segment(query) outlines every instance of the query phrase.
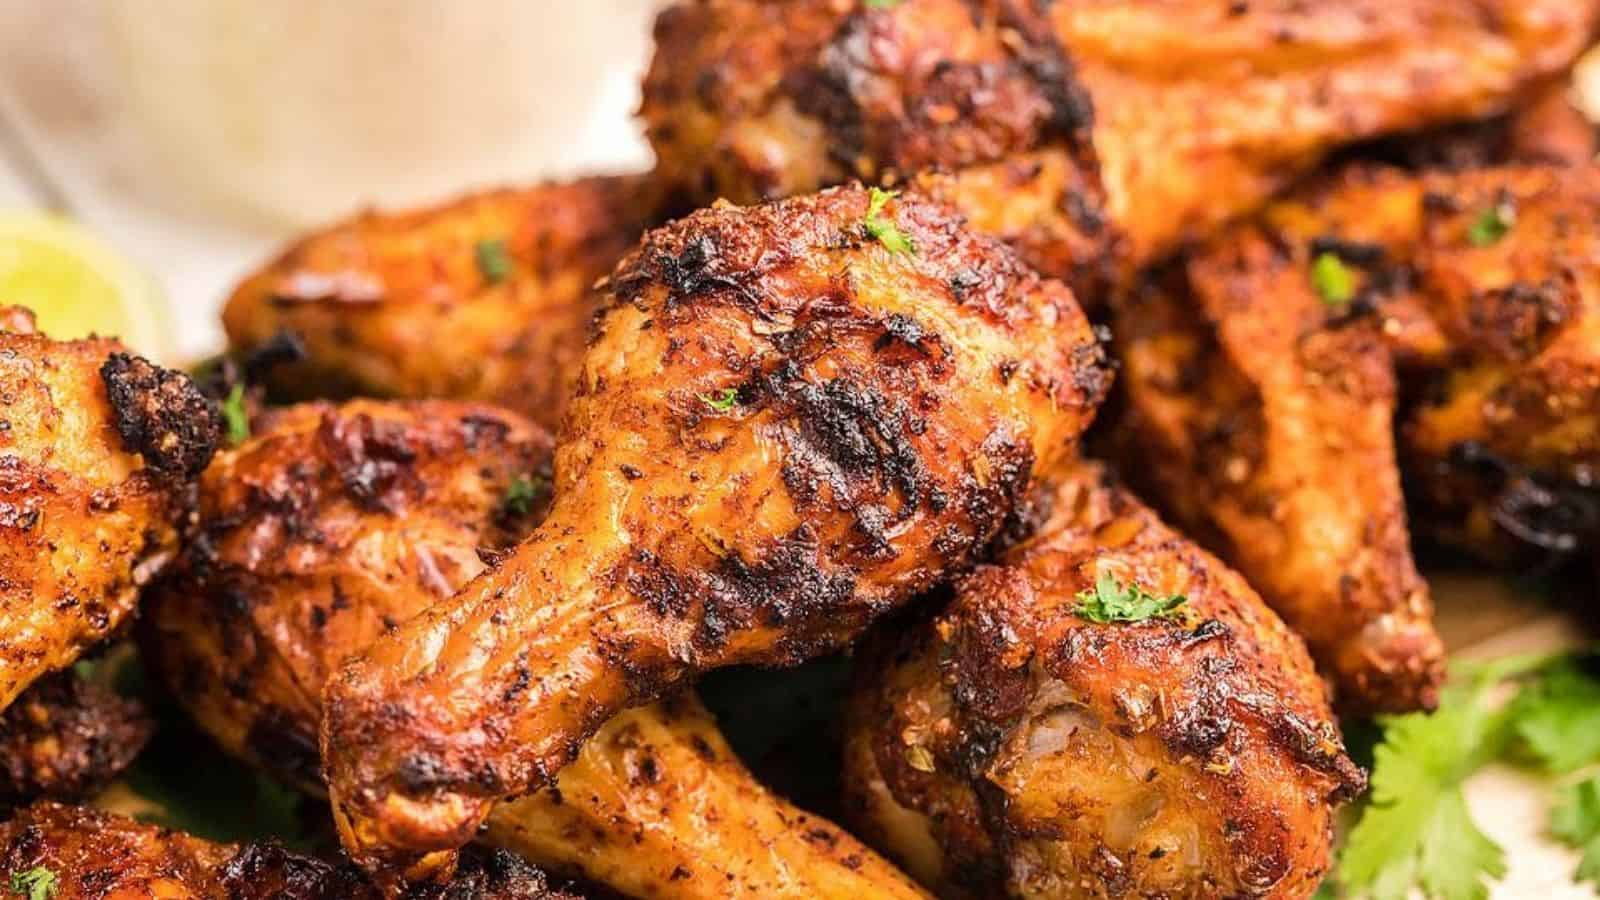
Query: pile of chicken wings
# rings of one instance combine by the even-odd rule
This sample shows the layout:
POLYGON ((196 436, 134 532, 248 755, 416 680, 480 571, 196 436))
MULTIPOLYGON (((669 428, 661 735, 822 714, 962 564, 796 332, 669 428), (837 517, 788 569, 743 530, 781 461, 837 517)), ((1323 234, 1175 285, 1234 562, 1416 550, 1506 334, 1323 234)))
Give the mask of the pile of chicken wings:
POLYGON ((135 356, 113 340, 51 341, 16 307, 0 315, 0 809, 0 873, 50 879, 50 897, 843 898, 1311 897, 1328 869, 1337 810, 1366 787, 1335 716, 1430 710, 1448 671, 1415 547, 1448 547, 1506 571, 1586 562, 1600 541, 1600 179, 1593 128, 1567 103, 1566 72, 1600 27, 1594 0, 685 0, 661 12, 640 114, 658 159, 653 171, 475 194, 424 210, 362 214, 305 237, 240 285, 226 303, 227 358, 194 378, 135 356), (141 705, 82 678, 80 662, 127 638, 159 687, 226 753, 327 804, 343 855, 310 856, 270 843, 222 844, 82 806, 137 756, 153 726, 141 705), (797 808, 744 768, 693 689, 699 675, 733 665, 786 667, 844 649, 854 658, 843 714, 843 826, 797 808))

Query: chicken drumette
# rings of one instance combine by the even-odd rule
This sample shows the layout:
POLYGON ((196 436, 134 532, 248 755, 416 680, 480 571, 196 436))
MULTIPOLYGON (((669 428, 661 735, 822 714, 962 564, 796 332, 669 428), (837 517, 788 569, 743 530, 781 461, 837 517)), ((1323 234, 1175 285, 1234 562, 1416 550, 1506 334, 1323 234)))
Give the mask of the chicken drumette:
MULTIPOLYGON (((543 519, 549 499, 550 445, 543 433, 515 414, 487 406, 447 402, 399 403, 355 401, 340 407, 317 404, 275 411, 257 420, 252 440, 220 455, 200 483, 198 539, 151 591, 145 608, 145 655, 198 722, 230 752, 312 792, 321 790, 317 744, 322 684, 340 661, 461 587, 486 566, 481 560, 511 547, 543 519)), ((552 787, 495 808, 484 839, 530 860, 637 897, 709 900, 713 898, 913 898, 924 896, 904 876, 843 831, 770 795, 745 771, 697 700, 688 695, 620 714, 600 730, 552 787)))
POLYGON ((1412 395, 1401 415, 1401 456, 1420 527, 1499 561, 1533 552, 1575 553, 1600 542, 1600 437, 1600 167, 1584 165, 1508 166, 1410 176, 1379 168, 1355 167, 1273 206, 1265 221, 1285 248, 1323 246, 1350 270, 1357 299, 1375 308, 1412 395))
POLYGON ((223 318, 233 351, 246 355, 286 332, 299 339, 305 358, 270 370, 269 385, 277 396, 292 399, 356 394, 408 398, 439 397, 493 402, 514 408, 553 430, 567 404, 594 304, 592 287, 634 243, 659 206, 645 178, 603 177, 472 195, 432 208, 393 214, 367 213, 302 239, 271 264, 242 283, 229 299, 223 318))
POLYGON ((32 317, 25 309, 0 309, 0 708, 6 707, 35 679, 66 666, 116 628, 134 607, 138 590, 175 551, 186 488, 208 462, 219 435, 216 410, 182 373, 165 370, 128 353, 114 340, 54 341, 34 331, 32 317))
POLYGON ((1037 534, 957 583, 953 605, 931 621, 880 636, 857 656, 863 663, 849 711, 846 768, 849 802, 864 832, 945 896, 982 898, 1227 897, 1305 898, 1315 890, 1328 864, 1335 808, 1364 785, 1364 776, 1345 755, 1323 689, 1302 644, 1236 573, 1168 527, 1091 463, 1061 473, 1037 534), (1140 597, 1145 606, 1105 606, 1108 594, 1140 597))
POLYGON ((1403 711, 1435 704, 1445 653, 1433 626, 1430 594, 1413 561, 1393 437, 1397 387, 1379 323, 1365 317, 1337 318, 1311 286, 1312 252, 1287 253, 1253 226, 1234 229, 1229 237, 1164 270, 1118 302, 1114 327, 1122 368, 1122 414, 1112 433, 1115 457, 1135 483, 1202 542, 1239 568, 1307 642, 1338 688, 1342 705, 1365 710, 1403 711))
POLYGON ((496 800, 547 783, 606 719, 708 668, 739 663, 787 664, 844 644, 874 619, 974 560, 1041 472, 1071 452, 1111 380, 1100 344, 1064 285, 1040 279, 1000 243, 969 234, 950 209, 912 196, 896 198, 852 186, 758 208, 709 208, 649 234, 611 276, 557 454, 551 516, 510 557, 454 597, 382 638, 329 681, 322 746, 335 808, 347 846, 371 863, 465 844, 496 800))
POLYGON ((721 195, 739 201, 791 195, 852 178, 876 180, 938 169, 916 182, 954 201, 978 228, 1011 241, 1043 272, 1068 278, 1087 297, 1098 286, 1260 204, 1339 144, 1503 110, 1522 87, 1564 69, 1586 45, 1597 16, 1594 0, 1363 0, 1344 3, 1092 0, 1073 2, 926 0, 881 5, 855 0, 687 0, 663 12, 656 29, 658 52, 645 82, 643 112, 664 180, 707 202, 721 195))
MULTIPOLYGON (((380 900, 385 897, 353 865, 336 865, 271 844, 218 844, 185 833, 95 810, 42 802, 20 811, 8 822, 0 822, 0 884, 8 884, 16 895, 64 900, 380 900)), ((470 857, 450 883, 415 887, 398 896, 400 900, 580 900, 576 895, 550 888, 543 875, 510 855, 499 853, 470 857)))
POLYGON ((1271 204, 1253 223, 1230 228, 1118 307, 1127 413, 1116 428, 1120 456, 1172 513, 1241 568, 1306 636, 1356 708, 1398 710, 1429 703, 1442 655, 1428 621, 1429 603, 1408 554, 1409 534, 1398 472, 1406 471, 1413 519, 1427 532, 1501 561, 1535 552, 1573 553, 1600 541, 1600 505, 1594 491, 1600 411, 1600 355, 1597 351, 1600 170, 1588 163, 1494 166, 1412 172, 1375 164, 1348 165, 1271 204), (1397 407, 1401 424, 1398 452, 1390 433, 1397 407), (1409 389, 1396 401, 1396 369, 1409 389))

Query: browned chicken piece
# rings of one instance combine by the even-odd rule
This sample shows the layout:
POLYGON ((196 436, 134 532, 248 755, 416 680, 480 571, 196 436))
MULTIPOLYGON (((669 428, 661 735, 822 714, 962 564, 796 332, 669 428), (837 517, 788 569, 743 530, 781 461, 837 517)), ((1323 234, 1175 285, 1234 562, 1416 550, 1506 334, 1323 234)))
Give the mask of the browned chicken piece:
POLYGON ((39 798, 82 799, 102 789, 133 762, 153 734, 153 723, 139 702, 119 696, 109 688, 68 670, 43 677, 24 692, 0 714, 0 810, 39 798))
POLYGON ((1600 5, 1591 0, 1357 0, 1343 3, 1089 0, 1065 2, 938 0, 875 4, 860 0, 685 0, 661 14, 656 27, 657 54, 645 82, 642 112, 665 179, 692 197, 745 201, 802 193, 849 179, 892 179, 932 168, 943 173, 917 182, 956 203, 978 228, 1012 241, 1040 271, 1066 278, 1087 297, 1108 274, 1114 279, 1262 203, 1340 144, 1502 111, 1521 89, 1564 69, 1588 43, 1600 5))
POLYGON ((432 208, 396 213, 366 213, 300 240, 269 266, 243 281, 229 300, 222 316, 233 350, 246 355, 285 331, 300 339, 306 354, 301 361, 272 368, 267 380, 275 395, 290 399, 363 395, 408 398, 436 397, 494 402, 522 412, 548 428, 556 428, 568 401, 594 303, 591 288, 636 241, 658 206, 645 179, 626 175, 470 195, 432 208))
POLYGON ((1346 756, 1321 683, 1301 642, 1234 571, 1170 528, 1092 463, 1063 473, 1038 534, 958 582, 952 606, 931 621, 883 633, 864 651, 847 718, 846 799, 866 835, 948 898, 1236 897, 1299 898, 1311 897, 1329 863, 1334 810, 1364 787, 1365 776, 1346 756), (1107 594, 1139 596, 1135 605, 1102 604, 1107 594))
POLYGON ((1064 284, 1040 279, 1001 244, 966 232, 950 209, 910 195, 896 198, 852 186, 760 207, 707 209, 648 234, 611 276, 556 457, 551 516, 509 558, 458 594, 381 639, 329 681, 322 753, 345 843, 365 863, 399 862, 466 843, 496 800, 548 783, 598 727, 621 709, 646 702, 698 672, 739 663, 789 664, 845 644, 879 616, 975 560, 1040 472, 1071 453, 1111 380, 1100 343, 1064 284))
POLYGON ((1421 307, 1437 330, 1442 350, 1403 356, 1410 379, 1424 386, 1402 422, 1402 455, 1422 528, 1500 561, 1542 553, 1571 554, 1600 546, 1600 236, 1600 168, 1588 164, 1571 167, 1502 167, 1458 174, 1430 173, 1413 182, 1390 183, 1378 176, 1365 184, 1357 172, 1336 190, 1354 192, 1348 203, 1381 193, 1385 220, 1372 234, 1388 268, 1404 267, 1412 276, 1390 305, 1421 307))
MULTIPOLYGON (((514 545, 543 518, 549 500, 550 444, 541 431, 513 413, 470 403, 354 401, 341 407, 319 404, 280 410, 258 420, 252 440, 219 456, 201 481, 198 539, 150 592, 145 609, 145 656, 197 720, 227 751, 307 790, 322 791, 317 750, 322 685, 341 660, 458 589, 485 567, 482 561, 514 545), (377 491, 367 490, 361 472, 375 465, 388 465, 377 491)), ((537 864, 640 898, 827 898, 861 900, 925 896, 902 874, 842 830, 771 795, 743 768, 700 703, 687 696, 622 713, 603 727, 551 787, 496 808, 483 838, 537 864)))
MULTIPOLYGON (((1350 310, 1330 309, 1333 320, 1359 314, 1386 337, 1411 398, 1401 413, 1401 456, 1412 497, 1412 516, 1423 530, 1499 561, 1547 553, 1569 554, 1600 542, 1600 499, 1595 493, 1600 407, 1600 281, 1600 250, 1595 223, 1600 220, 1600 169, 1583 165, 1512 165, 1411 173, 1380 166, 1351 165, 1269 206, 1258 225, 1236 230, 1214 242, 1190 267, 1211 266, 1212 292, 1230 278, 1267 307, 1316 307, 1313 271, 1320 256, 1350 282, 1350 310), (1262 242, 1276 249, 1288 277, 1268 275, 1273 267, 1241 256, 1241 248, 1262 242)), ((1344 440, 1351 426, 1331 418, 1315 432, 1344 440)), ((1376 519, 1383 508, 1344 496, 1350 514, 1365 510, 1376 519)), ((1338 468, 1374 471, 1375 461, 1352 467, 1347 460, 1338 468)), ((1364 365, 1377 366, 1384 353, 1376 349, 1364 365)), ((1130 397, 1141 381, 1129 367, 1130 397)), ((1304 327, 1307 341, 1328 339, 1304 327)), ((1169 484, 1169 494, 1190 489, 1169 484)))
POLYGON ((31 314, 17 308, 0 309, 0 563, 0 710, 37 678, 64 667, 115 629, 135 606, 138 590, 174 552, 186 484, 206 466, 220 433, 216 410, 182 373, 165 370, 129 353, 115 340, 54 341, 34 331, 31 314))
MULTIPOLYGON (((222 844, 93 809, 42 802, 20 811, 10 822, 0 823, 0 884, 9 884, 14 894, 62 900, 379 900, 383 896, 353 865, 336 865, 271 844, 222 844)), ((413 887, 401 900, 580 900, 575 895, 551 888, 543 875, 507 853, 471 857, 449 884, 413 887)))

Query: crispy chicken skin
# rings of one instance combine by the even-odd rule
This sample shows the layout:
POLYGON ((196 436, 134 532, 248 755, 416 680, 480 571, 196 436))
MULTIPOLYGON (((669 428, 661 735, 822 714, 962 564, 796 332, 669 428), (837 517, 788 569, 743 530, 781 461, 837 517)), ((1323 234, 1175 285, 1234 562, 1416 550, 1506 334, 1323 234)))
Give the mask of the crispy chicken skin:
MULTIPOLYGON (((1600 212, 1600 170, 1585 164, 1470 165, 1456 170, 1403 171, 1389 166, 1354 164, 1318 179, 1267 207, 1257 223, 1229 230, 1189 260, 1188 290, 1212 316, 1219 341, 1237 347, 1236 354, 1268 352, 1260 339, 1229 341, 1230 319, 1254 320, 1298 308, 1298 344, 1312 348, 1340 333, 1382 334, 1385 347, 1367 341, 1337 368, 1344 384, 1357 374, 1397 367, 1407 389, 1400 415, 1400 455, 1418 528, 1498 561, 1583 550, 1600 541, 1600 502, 1594 494, 1600 401, 1600 286, 1595 223, 1600 212), (1322 252, 1338 257, 1353 279, 1354 298, 1347 309, 1318 301, 1308 272, 1322 252), (1229 315, 1209 295, 1243 298, 1229 315), (1271 313, 1243 313, 1254 304, 1271 313)), ((1152 459, 1165 454, 1162 418, 1188 421, 1195 446, 1203 444, 1206 398, 1228 379, 1199 377, 1179 348, 1184 339, 1152 338, 1149 309, 1129 304, 1126 379, 1135 427, 1125 432, 1133 452, 1143 443, 1152 459)), ((1368 486, 1339 493, 1345 516, 1401 525, 1390 500, 1372 493, 1373 484, 1390 482, 1395 465, 1374 441, 1356 464, 1348 448, 1316 465, 1301 460, 1294 469, 1320 487, 1344 478, 1368 486)), ((1169 505, 1216 519, 1221 510, 1202 493, 1203 481, 1177 472, 1164 479, 1160 495, 1169 505)), ((1308 442, 1346 447, 1362 419, 1327 411, 1294 427, 1308 442)), ((1283 599, 1266 575, 1241 558, 1237 562, 1275 602, 1283 599)), ((1327 530, 1302 540, 1326 554, 1327 530)), ((1229 544, 1263 546, 1259 536, 1242 533, 1229 544)), ((1328 411, 1327 401, 1306 402, 1300 408, 1328 411)), ((1280 430, 1295 420, 1277 414, 1280 430)))
MULTIPOLYGON (((515 544, 544 517, 548 491, 508 508, 506 497, 519 478, 549 481, 550 445, 538 429, 513 413, 472 404, 354 401, 339 408, 321 403, 276 412, 259 421, 250 442, 220 455, 201 482, 199 537, 150 592, 144 615, 145 656, 195 718, 226 750, 311 791, 322 791, 316 742, 321 715, 320 686, 341 660, 460 587, 485 568, 481 560, 515 544), (375 459, 389 460, 393 490, 371 495, 354 476, 375 459)), ((622 713, 604 726, 550 788, 496 807, 484 838, 531 861, 641 898, 912 898, 924 896, 904 875, 834 825, 805 813, 767 792, 738 761, 706 711, 690 695, 622 713)))
POLYGON ((1124 412, 1114 432, 1114 459, 1179 523, 1241 571, 1300 635, 1337 686, 1340 705, 1364 712, 1432 708, 1443 673, 1444 649, 1433 626, 1430 594, 1413 561, 1392 432, 1397 400, 1391 360, 1378 321, 1330 308, 1318 296, 1310 280, 1316 254, 1309 242, 1285 248, 1263 229, 1243 226, 1152 278, 1117 305, 1114 325, 1122 367, 1124 412))
POLYGON ((70 670, 50 674, 34 683, 0 714, 0 810, 39 798, 80 799, 99 791, 134 761, 153 733, 153 722, 140 704, 70 670))
POLYGON ((215 409, 182 373, 165 370, 127 352, 114 340, 54 341, 34 331, 31 314, 16 308, 0 310, 0 567, 0 708, 6 707, 35 679, 67 665, 117 627, 134 607, 138 590, 174 552, 186 487, 209 459, 220 433, 215 409))
POLYGON ((347 847, 367 863, 408 861, 413 853, 448 849, 467 842, 496 800, 547 783, 601 724, 624 707, 646 702, 696 672, 737 663, 790 664, 848 642, 879 616, 975 560, 1034 479, 1071 451, 1109 385, 1109 365, 1093 331, 1064 285, 1040 279, 1000 243, 965 232, 952 210, 910 195, 890 199, 872 215, 869 191, 853 186, 758 207, 709 208, 649 234, 611 276, 556 456, 551 516, 508 559, 453 598, 386 635, 329 681, 322 741, 335 810, 347 847), (915 249, 900 252, 874 236, 888 229, 915 249))
POLYGON ((847 716, 846 799, 863 832, 945 896, 978 898, 1233 897, 1309 898, 1329 863, 1334 810, 1364 786, 1364 774, 1346 757, 1322 687, 1303 645, 1235 572, 1171 529, 1091 462, 1062 473, 1038 534, 957 582, 954 603, 931 622, 883 632, 864 650, 847 716), (1157 594, 1186 596, 1181 618, 1100 624, 1078 616, 1080 594, 1104 573, 1157 594))
POLYGON ((665 179, 706 202, 721 196, 740 201, 787 196, 856 177, 871 181, 939 169, 918 183, 956 203, 978 228, 1012 241, 1043 273, 1069 278, 1081 294, 1262 203, 1338 145, 1392 132, 1494 113, 1525 86, 1565 68, 1586 45, 1597 16, 1593 0, 1359 0, 1352 2, 1173 0, 1166 1, 916 0, 875 8, 859 0, 687 0, 663 12, 656 25, 657 56, 645 80, 642 112, 665 179))
MULTIPOLYGON (((48 873, 53 879, 52 900, 379 900, 383 895, 351 865, 335 865, 270 844, 218 844, 188 834, 91 809, 41 802, 21 811, 9 822, 0 823, 0 884, 29 873, 48 873)), ((471 858, 448 884, 420 886, 401 894, 402 900, 580 900, 575 895, 551 889, 543 875, 510 855, 500 853, 471 858)))
POLYGON ((246 355, 285 331, 300 338, 305 359, 270 370, 269 385, 277 396, 293 399, 363 395, 405 398, 447 398, 493 402, 518 410, 553 431, 566 407, 593 307, 591 286, 635 243, 657 206, 645 178, 622 175, 474 194, 435 207, 398 213, 368 212, 300 240, 276 260, 238 285, 222 315, 232 349, 246 355))
POLYGON ((1419 524, 1432 533, 1501 560, 1528 551, 1572 553, 1600 540, 1600 511, 1594 491, 1600 448, 1600 248, 1600 168, 1585 165, 1514 165, 1412 175, 1380 167, 1351 167, 1274 204, 1265 217, 1273 241, 1287 247, 1305 246, 1328 234, 1340 237, 1346 254, 1361 257, 1362 298, 1374 309, 1414 397, 1402 414, 1401 451, 1419 524))

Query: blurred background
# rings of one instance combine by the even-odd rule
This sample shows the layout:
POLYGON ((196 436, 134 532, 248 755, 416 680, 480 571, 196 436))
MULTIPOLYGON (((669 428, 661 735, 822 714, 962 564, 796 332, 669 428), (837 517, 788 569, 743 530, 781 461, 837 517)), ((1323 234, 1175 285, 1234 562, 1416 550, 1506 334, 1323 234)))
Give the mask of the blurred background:
POLYGON ((478 0, 460 4, 429 0, 275 0, 0 0, 0 213, 45 209, 80 221, 155 281, 153 294, 169 307, 164 347, 149 349, 183 360, 209 353, 222 344, 216 311, 231 284, 296 231, 369 205, 396 206, 438 199, 478 187, 586 172, 623 171, 647 166, 650 155, 632 119, 639 73, 649 57, 649 25, 662 0, 478 0))

